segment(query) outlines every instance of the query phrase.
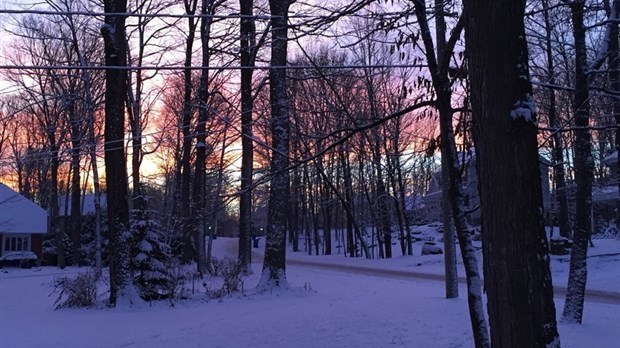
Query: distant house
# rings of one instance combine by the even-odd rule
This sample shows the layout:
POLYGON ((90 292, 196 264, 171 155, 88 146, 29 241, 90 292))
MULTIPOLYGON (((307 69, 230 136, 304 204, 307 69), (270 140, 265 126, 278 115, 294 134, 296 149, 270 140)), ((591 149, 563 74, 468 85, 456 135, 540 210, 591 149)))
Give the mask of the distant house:
MULTIPOLYGON (((609 168, 609 175, 601 179, 593 186, 592 193, 592 223, 593 233, 599 233, 603 232, 609 227, 611 223, 616 222, 617 218, 617 212, 618 200, 620 198, 617 181, 618 175, 618 152, 614 151, 603 159, 603 163, 609 168)), ((569 196, 569 204, 574 206, 574 188, 569 196)))
MULTIPOLYGON (((469 223, 478 224, 480 220, 480 201, 478 193, 478 179, 476 169, 476 157, 472 150, 469 154, 459 153, 459 160, 461 162, 462 173, 463 197, 465 205, 465 210, 470 212, 468 216, 469 223)), ((425 220, 432 221, 440 221, 442 214, 442 194, 441 171, 432 174, 428 194, 422 197, 422 206, 419 213, 425 220)), ((540 170, 542 182, 543 200, 543 205, 546 209, 551 206, 551 200, 549 178, 549 168, 551 163, 539 155, 540 170)))
POLYGON ((2 243, 0 251, 0 257, 4 252, 15 251, 34 251, 40 258, 42 255, 42 241, 43 237, 47 232, 47 211, 10 188, 4 184, 0 183, 0 238, 2 243))
MULTIPOLYGON (((84 194, 86 195, 81 195, 80 208, 82 215, 88 215, 95 214, 95 194, 84 194)), ((59 216, 71 216, 71 200, 69 196, 63 195, 59 197, 59 216)), ((100 209, 104 212, 107 208, 107 197, 105 193, 102 193, 100 197, 100 209)))

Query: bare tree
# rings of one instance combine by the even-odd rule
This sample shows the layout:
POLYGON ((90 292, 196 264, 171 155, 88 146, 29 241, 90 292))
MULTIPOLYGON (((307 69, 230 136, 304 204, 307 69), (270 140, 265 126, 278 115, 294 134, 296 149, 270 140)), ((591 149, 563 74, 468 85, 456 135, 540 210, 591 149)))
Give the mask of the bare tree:
POLYGON ((287 169, 289 162, 289 128, 288 99, 286 91, 286 77, 288 30, 288 10, 294 0, 270 0, 271 30, 272 35, 271 64, 269 72, 271 115, 272 149, 270 170, 273 176, 270 183, 267 235, 264 261, 261 280, 257 288, 287 287, 285 268, 286 238, 290 190, 289 185, 289 175, 287 169))
POLYGON ((123 142, 125 131, 125 102, 127 94, 127 70, 123 69, 127 64, 125 25, 125 17, 117 14, 127 13, 126 0, 104 0, 105 22, 101 30, 105 45, 105 65, 111 68, 106 70, 105 77, 105 162, 108 220, 108 231, 110 235, 110 254, 109 258, 110 276, 110 297, 109 302, 113 306, 120 302, 133 301, 132 274, 130 264, 130 247, 128 194, 127 171, 123 142))
MULTIPOLYGON (((192 231, 191 211, 190 207, 191 181, 191 148, 193 140, 191 133, 191 127, 193 115, 192 98, 192 94, 194 87, 192 79, 192 63, 194 42, 198 23, 198 19, 194 17, 187 17, 187 28, 185 44, 185 54, 183 75, 184 77, 183 107, 182 132, 182 157, 180 165, 181 170, 180 191, 180 202, 178 214, 181 216, 183 252, 183 262, 190 262, 195 257, 191 239, 192 231)), ((198 0, 184 0, 183 3, 186 15, 195 15, 197 7, 198 0)))
POLYGON ((253 16, 254 0, 240 0, 240 15, 242 16, 240 26, 240 55, 241 75, 240 80, 241 116, 242 150, 239 205, 239 261, 248 273, 251 262, 252 207, 252 195, 251 191, 253 172, 253 134, 252 127, 253 99, 252 90, 253 68, 258 48, 256 40, 256 28, 253 16))
POLYGON ((575 50, 575 80, 574 103, 575 112, 574 149, 574 165, 576 189, 576 206, 575 223, 573 237, 573 247, 571 253, 570 269, 566 300, 562 316, 562 321, 580 323, 582 319, 587 275, 587 266, 586 262, 588 246, 588 242, 591 237, 592 227, 591 215, 592 201, 593 161, 590 129, 588 129, 590 118, 590 110, 589 91, 587 71, 588 67, 586 45, 586 31, 584 25, 585 0, 577 0, 570 3, 572 19, 575 50))

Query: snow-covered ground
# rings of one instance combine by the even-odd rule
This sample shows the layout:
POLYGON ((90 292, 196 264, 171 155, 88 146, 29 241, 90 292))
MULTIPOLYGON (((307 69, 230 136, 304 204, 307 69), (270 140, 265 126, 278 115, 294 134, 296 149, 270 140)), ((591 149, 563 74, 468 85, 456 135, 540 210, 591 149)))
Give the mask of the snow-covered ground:
MULTIPOLYGON (((51 282, 60 274, 73 274, 86 270, 73 268, 62 270, 52 267, 27 270, 7 269, 0 273, 0 348, 77 347, 300 347, 473 347, 469 326, 465 289, 461 286, 461 298, 444 300, 444 286, 441 281, 417 277, 413 272, 428 274, 443 274, 443 256, 419 256, 419 246, 414 256, 396 257, 391 260, 370 260, 346 258, 342 255, 324 256, 309 256, 302 252, 288 253, 287 275, 291 289, 264 294, 254 294, 251 289, 257 284, 261 266, 259 253, 255 254, 254 275, 245 280, 246 293, 218 300, 209 300, 200 293, 202 286, 195 283, 196 292, 191 299, 178 302, 173 308, 166 302, 135 308, 54 310, 51 282), (306 263, 310 261, 324 263, 322 269, 306 263), (326 269, 334 265, 346 265, 349 269, 326 269)), ((562 347, 618 347, 620 326, 620 301, 586 302, 584 325, 560 325, 562 347)), ((612 292, 620 299, 620 255, 591 257, 588 288, 612 292)), ((568 267, 568 257, 553 257, 552 265, 555 287, 565 286, 568 267)), ((595 240, 596 247, 590 250, 591 255, 620 254, 620 240, 595 240)), ((214 246, 215 256, 235 255, 237 239, 217 238, 214 246)), ((556 296, 556 309, 561 312, 563 296, 556 296)))

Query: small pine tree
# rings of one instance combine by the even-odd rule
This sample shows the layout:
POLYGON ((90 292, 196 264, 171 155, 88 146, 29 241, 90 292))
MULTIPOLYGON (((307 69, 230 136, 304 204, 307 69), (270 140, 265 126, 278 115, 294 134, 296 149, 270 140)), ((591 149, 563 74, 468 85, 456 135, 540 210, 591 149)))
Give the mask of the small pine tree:
POLYGON ((170 291, 172 284, 172 280, 166 266, 170 257, 170 246, 164 242, 160 224, 152 217, 152 212, 141 210, 132 210, 131 227, 134 237, 134 241, 132 251, 132 267, 134 274, 134 283, 139 292, 141 298, 148 301, 164 299, 170 296, 170 291))

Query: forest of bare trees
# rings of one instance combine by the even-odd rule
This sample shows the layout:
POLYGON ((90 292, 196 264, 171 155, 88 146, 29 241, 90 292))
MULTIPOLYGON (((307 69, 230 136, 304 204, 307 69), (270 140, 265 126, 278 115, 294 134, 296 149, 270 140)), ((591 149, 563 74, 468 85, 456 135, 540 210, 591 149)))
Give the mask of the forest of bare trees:
POLYGON ((238 260, 244 272, 251 272, 252 243, 264 242, 265 256, 259 290, 286 286, 286 252, 374 259, 412 255, 416 224, 441 221, 446 269, 446 298, 459 297, 456 262, 464 262, 473 335, 477 347, 560 347, 549 269, 548 226, 557 226, 558 234, 550 236, 572 241, 568 290, 561 320, 582 323, 587 273, 587 254, 593 234, 617 232, 620 209, 620 162, 615 151, 620 147, 619 0, 448 1, 434 0, 304 2, 268 0, 47 0, 0 6, 0 180, 49 211, 49 237, 44 242, 44 261, 59 266, 93 266, 98 274, 109 268, 111 304, 161 298, 162 292, 152 286, 170 281, 165 270, 175 264, 194 265, 197 279, 214 271, 210 248, 217 235, 239 238, 238 260), (472 208, 465 187, 466 160, 476 158, 479 204, 472 208), (439 193, 440 212, 430 217, 425 197, 439 193), (481 229, 482 259, 472 240, 481 229), (598 199, 597 192, 612 187, 613 198, 598 199), (540 162, 550 165, 550 176, 540 176, 540 162), (84 200, 93 200, 93 211, 84 211, 84 200), (549 203, 543 203, 543 187, 549 187, 549 203))

